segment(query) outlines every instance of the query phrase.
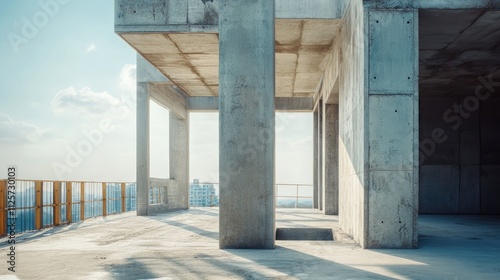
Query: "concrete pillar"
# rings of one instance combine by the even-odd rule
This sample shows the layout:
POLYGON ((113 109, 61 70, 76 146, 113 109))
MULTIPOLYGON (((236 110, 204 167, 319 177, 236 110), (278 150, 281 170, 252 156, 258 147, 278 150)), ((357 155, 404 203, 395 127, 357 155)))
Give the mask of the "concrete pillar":
POLYGON ((264 0, 220 0, 219 21, 219 80, 220 96, 219 100, 220 134, 220 248, 275 248, 275 202, 274 198, 275 186, 274 166, 275 162, 275 109, 274 100, 275 90, 274 1, 264 0))
POLYGON ((419 116, 418 101, 418 11, 410 9, 380 8, 385 3, 369 1, 353 0, 348 2, 344 18, 345 23, 340 35, 341 59, 339 94, 339 222, 342 230, 353 237, 364 248, 413 248, 417 246, 418 182, 418 122, 419 116))
POLYGON ((368 142, 367 154, 368 184, 365 214, 365 246, 371 248, 412 248, 417 246, 418 186, 418 112, 418 10, 390 10, 368 9, 365 30, 370 30, 365 36, 366 53, 368 61, 365 79, 368 87, 367 118, 365 122, 365 136, 368 142))
POLYGON ((338 117, 339 109, 338 104, 323 104, 323 144, 324 150, 323 154, 324 162, 324 166, 323 170, 324 174, 323 193, 323 210, 326 215, 338 215, 338 166, 339 162, 338 155, 338 117))
POLYGON ((318 197, 318 170, 319 166, 318 165, 319 161, 318 146, 318 113, 318 109, 316 109, 313 114, 313 206, 314 210, 319 208, 318 197))
POLYGON ((323 190, 324 175, 323 157, 324 159, 323 150, 323 113, 324 115, 323 108, 323 102, 324 101, 320 100, 318 106, 318 187, 317 191, 318 203, 318 209, 323 211, 323 190))
POLYGON ((189 209, 189 119, 188 114, 185 119, 177 116, 171 112, 170 114, 169 131, 169 156, 170 176, 171 182, 175 182, 176 186, 168 188, 168 197, 175 197, 175 201, 167 201, 168 205, 170 209, 189 209))
POLYGON ((150 153, 150 143, 149 139, 150 135, 150 107, 149 105, 150 99, 147 82, 137 82, 137 92, 136 133, 136 143, 137 147, 136 154, 136 174, 137 196, 136 200, 137 208, 137 216, 147 216, 149 208, 149 183, 150 161, 149 157, 150 153))

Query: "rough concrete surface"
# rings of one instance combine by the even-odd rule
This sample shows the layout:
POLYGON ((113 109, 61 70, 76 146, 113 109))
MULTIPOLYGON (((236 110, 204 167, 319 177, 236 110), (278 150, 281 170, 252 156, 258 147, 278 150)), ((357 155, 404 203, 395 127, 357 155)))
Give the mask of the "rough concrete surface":
POLYGON ((220 45, 219 79, 220 85, 219 110, 219 171, 221 216, 220 221, 220 248, 260 249, 274 248, 275 228, 274 206, 275 176, 275 80, 274 1, 262 0, 253 1, 237 0, 221 0, 219 33, 220 45))
MULTIPOLYGON (((415 250, 363 250, 349 239, 341 241, 276 241, 276 250, 218 250, 218 208, 195 208, 190 210, 145 217, 135 216, 131 213, 90 220, 81 223, 19 235, 17 249, 18 263, 16 277, 2 269, 0 279, 223 279, 469 279, 497 279, 500 272, 500 216, 423 216, 419 218, 420 248, 415 250)), ((323 216, 318 210, 278 209, 277 214, 277 227, 337 227, 337 216, 323 216)), ((7 250, 6 238, 2 238, 0 248, 3 253, 7 250)))

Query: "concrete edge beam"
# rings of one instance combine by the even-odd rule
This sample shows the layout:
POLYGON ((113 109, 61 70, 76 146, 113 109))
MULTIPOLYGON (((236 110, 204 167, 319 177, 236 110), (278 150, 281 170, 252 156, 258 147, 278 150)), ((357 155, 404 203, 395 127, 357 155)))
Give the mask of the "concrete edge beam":
POLYGON ((395 0, 375 1, 363 0, 365 7, 376 9, 457 9, 455 10, 464 9, 500 9, 500 0, 452 0, 454 1, 446 0, 395 0))
POLYGON ((276 19, 291 19, 295 18, 308 19, 340 19, 342 17, 347 0, 310 0, 306 1, 286 0, 276 0, 275 9, 275 15, 276 19))
MULTIPOLYGON (((312 112, 313 108, 313 99, 310 97, 275 97, 275 110, 285 112, 312 112)), ((188 97, 186 106, 189 111, 196 111, 200 112, 207 111, 207 112, 219 110, 219 97, 188 97)))
POLYGON ((136 57, 136 78, 138 83, 143 82, 168 83, 172 82, 154 66, 147 60, 138 53, 136 57))
MULTIPOLYGON (((167 31, 172 32, 217 32, 218 28, 219 14, 219 0, 202 1, 194 0, 115 0, 115 13, 114 17, 115 27, 115 32, 163 32, 167 31)), ((342 18, 344 8, 348 0, 310 0, 306 1, 286 0, 275 0, 275 18, 318 19, 331 19, 342 18)))
POLYGON ((115 33, 119 34, 132 33, 218 33, 218 25, 115 25, 115 33))
POLYGON ((174 90, 171 86, 167 85, 156 84, 148 83, 148 91, 149 89, 151 99, 155 101, 160 105, 168 110, 173 114, 182 119, 187 119, 186 98, 181 94, 174 90))
POLYGON ((276 111, 302 112, 312 112, 313 108, 313 99, 310 97, 275 97, 275 107, 276 111))
POLYGON ((202 96, 204 97, 189 97, 187 100, 187 109, 190 111, 195 111, 199 112, 208 111, 206 112, 214 111, 218 111, 219 109, 219 98, 217 97, 208 97, 202 96))

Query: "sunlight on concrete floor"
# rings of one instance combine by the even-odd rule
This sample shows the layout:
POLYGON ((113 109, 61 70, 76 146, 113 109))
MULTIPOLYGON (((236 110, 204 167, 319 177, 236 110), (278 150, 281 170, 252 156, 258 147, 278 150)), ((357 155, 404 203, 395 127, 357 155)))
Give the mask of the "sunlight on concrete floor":
MULTIPOLYGON (((0 279, 209 279, 497 279, 500 272, 500 216, 423 216, 419 218, 420 248, 415 250, 363 250, 349 238, 345 237, 335 241, 277 241, 276 250, 218 250, 218 208, 193 208, 187 211, 174 212, 147 217, 138 217, 130 213, 89 220, 81 223, 25 234, 18 236, 16 277, 4 272, 0 279)), ((326 216, 317 210, 277 209, 277 227, 330 227, 337 231, 338 216, 326 216)), ((1 239, 2 252, 7 250, 6 238, 1 239)))

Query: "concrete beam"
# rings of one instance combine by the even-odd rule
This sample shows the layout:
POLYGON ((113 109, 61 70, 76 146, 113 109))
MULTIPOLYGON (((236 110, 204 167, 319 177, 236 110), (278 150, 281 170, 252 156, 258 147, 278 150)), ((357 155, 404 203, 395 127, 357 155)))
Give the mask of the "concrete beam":
POLYGON ((275 157, 275 107, 274 103, 275 89, 275 38, 274 1, 264 0, 220 0, 219 40, 220 44, 219 67, 220 91, 219 136, 220 146, 220 235, 219 244, 220 248, 275 248, 275 178, 274 171, 275 157))
POLYGON ((126 32, 185 32, 208 33, 216 33, 218 29, 218 0, 209 1, 189 0, 115 0, 115 32, 119 33, 126 32))
POLYGON ((155 101, 160 105, 169 110, 171 114, 175 115, 181 119, 187 119, 186 102, 186 96, 180 93, 175 90, 169 85, 157 84, 153 84, 149 83, 148 87, 150 94, 150 98, 155 101))
MULTIPOLYGON (((165 33, 218 33, 219 11, 219 0, 202 1, 196 0, 115 0, 115 33, 122 33, 134 32, 165 33)), ((286 0, 276 0, 275 15, 277 19, 341 19, 345 5, 347 0, 310 0, 306 1, 286 0)))
POLYGON ((291 19, 295 18, 304 19, 340 19, 342 17, 347 0, 310 0, 306 1, 286 0, 275 0, 276 4, 276 19, 291 19))
POLYGON ((364 0, 364 7, 372 9, 452 9, 456 10, 471 9, 496 9, 500 8, 500 1, 496 0, 452 0, 454 1, 446 0, 392 0, 376 1, 364 0))
POLYGON ((169 84, 173 85, 169 79, 163 74, 159 70, 143 57, 139 54, 137 54, 136 59, 136 74, 137 82, 145 82, 158 83, 169 84))
POLYGON ((206 112, 214 111, 218 111, 219 109, 219 97, 189 97, 187 101, 187 109, 190 111, 201 111, 199 112, 208 111, 206 112))
POLYGON ((313 99, 309 97, 275 97, 275 107, 276 111, 295 112, 311 112, 313 108, 313 99))
MULTIPOLYGON (((275 97, 275 111, 294 112, 311 112, 313 105, 313 99, 309 97, 275 97)), ((187 107, 189 111, 219 111, 219 97, 189 97, 187 101, 187 107)))
POLYGON ((456 9, 454 10, 463 9, 500 9, 500 1, 496 0, 456 0, 452 1, 444 0, 415 0, 412 8, 421 9, 456 9))
POLYGON ((323 71, 323 75, 322 84, 317 97, 323 98, 327 104, 338 104, 339 96, 339 83, 338 79, 340 68, 340 49, 341 39, 339 35, 337 38, 335 38, 330 51, 325 57, 322 62, 320 66, 323 71))

